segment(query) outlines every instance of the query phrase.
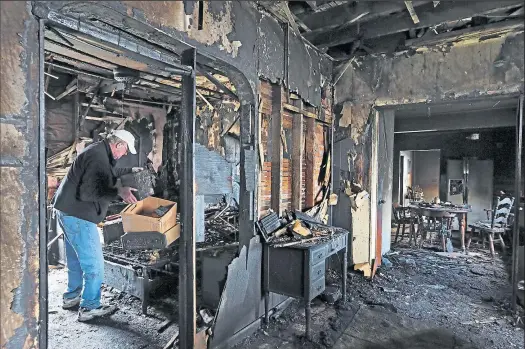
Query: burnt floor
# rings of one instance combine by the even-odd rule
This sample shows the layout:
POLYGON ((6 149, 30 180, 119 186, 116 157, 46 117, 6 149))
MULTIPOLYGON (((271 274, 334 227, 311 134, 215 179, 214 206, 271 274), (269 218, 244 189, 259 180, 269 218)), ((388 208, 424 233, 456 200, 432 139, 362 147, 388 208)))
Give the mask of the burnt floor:
MULTIPOLYGON (((239 345, 237 349, 301 348, 376 349, 396 348, 453 349, 494 348, 507 349, 524 347, 524 330, 514 325, 516 317, 510 315, 510 299, 509 264, 508 255, 500 255, 492 261, 486 249, 472 248, 469 257, 459 253, 447 256, 440 255, 436 246, 427 246, 420 250, 410 248, 402 243, 397 247, 392 248, 393 254, 387 256, 393 266, 381 268, 373 282, 367 281, 358 272, 348 271, 348 304, 329 305, 315 298, 312 310, 312 341, 306 341, 303 336, 305 319, 302 305, 296 301, 277 318, 272 320, 269 328, 260 331, 239 345)), ((455 246, 459 246, 459 241, 455 241, 455 246)))
POLYGON ((103 287, 103 300, 118 304, 119 310, 109 318, 99 319, 90 324, 77 322, 77 310, 65 310, 61 309, 62 301, 62 294, 67 284, 67 273, 66 268, 61 269, 51 269, 49 275, 49 349, 56 349, 162 349, 177 330, 176 324, 173 324, 161 333, 157 332, 161 325, 168 317, 169 311, 177 306, 177 300, 173 297, 168 297, 156 301, 149 307, 147 316, 142 315, 141 302, 136 298, 125 294, 113 289, 103 287))
MULTIPOLYGON (((510 284, 508 278, 508 258, 501 254, 493 261, 486 250, 474 249, 469 257, 457 253, 454 258, 438 255, 430 246, 419 251, 402 245, 392 249, 394 253, 386 257, 392 262, 392 267, 382 267, 373 282, 367 281, 358 272, 348 271, 348 303, 344 305, 337 303, 332 305, 317 299, 313 300, 312 315, 312 341, 306 341, 302 335, 304 331, 304 310, 297 300, 270 323, 269 329, 261 330, 238 345, 238 349, 267 348, 350 348, 354 349, 411 348, 439 349, 496 348, 524 348, 524 333, 522 328, 514 326, 515 317, 509 315, 510 284)), ((65 269, 52 269, 49 276, 49 348, 58 349, 138 348, 143 349, 163 348, 176 329, 176 325, 172 325, 161 334, 157 330, 177 303, 175 298, 171 297, 155 301, 149 309, 149 315, 143 317, 139 300, 114 290, 104 289, 104 297, 118 303, 120 310, 110 318, 100 320, 92 324, 78 323, 76 319, 76 311, 61 310, 61 294, 66 284, 67 277, 65 269)), ((336 274, 331 274, 333 283, 337 283, 336 274)))

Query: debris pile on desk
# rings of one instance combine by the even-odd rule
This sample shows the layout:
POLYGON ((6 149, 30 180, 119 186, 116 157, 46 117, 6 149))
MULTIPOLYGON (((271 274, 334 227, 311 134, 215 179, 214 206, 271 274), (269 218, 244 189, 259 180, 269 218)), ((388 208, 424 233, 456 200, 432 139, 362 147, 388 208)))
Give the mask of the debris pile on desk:
POLYGON ((272 210, 257 222, 257 227, 265 242, 271 243, 273 247, 286 247, 306 243, 321 242, 332 237, 340 228, 334 227, 326 224, 319 219, 319 213, 324 212, 329 200, 325 200, 321 204, 306 212, 297 211, 291 212, 285 211, 284 217, 279 218, 277 214, 272 210), (317 215, 311 214, 317 211, 317 215))

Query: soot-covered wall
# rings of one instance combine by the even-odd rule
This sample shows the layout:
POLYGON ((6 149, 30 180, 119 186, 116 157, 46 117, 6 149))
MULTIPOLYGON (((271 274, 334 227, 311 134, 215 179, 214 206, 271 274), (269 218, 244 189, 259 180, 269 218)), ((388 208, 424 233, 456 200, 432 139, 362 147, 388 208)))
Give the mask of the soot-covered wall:
MULTIPOLYGON (((334 159, 342 159, 340 168, 334 174, 334 182, 347 178, 359 183, 367 190, 371 190, 371 165, 373 128, 372 117, 380 107, 393 107, 404 104, 442 101, 490 95, 516 93, 523 91, 524 73, 524 37, 522 33, 515 35, 508 35, 477 41, 471 40, 467 43, 460 42, 442 47, 422 48, 412 54, 407 53, 393 57, 387 56, 358 58, 351 64, 338 81, 335 87, 336 141, 334 159)), ((337 205, 334 212, 347 212, 348 209, 337 205)), ((384 157, 379 148, 379 162, 384 157)), ((394 132, 392 128, 381 132, 394 132)))

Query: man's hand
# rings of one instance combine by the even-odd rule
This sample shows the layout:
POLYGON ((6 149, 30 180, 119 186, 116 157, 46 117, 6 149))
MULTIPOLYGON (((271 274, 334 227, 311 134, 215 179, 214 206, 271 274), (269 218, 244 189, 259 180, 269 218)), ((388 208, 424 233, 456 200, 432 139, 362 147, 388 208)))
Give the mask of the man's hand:
POLYGON ((144 170, 144 168, 142 167, 133 167, 132 169, 132 173, 136 173, 144 170))
POLYGON ((137 190, 137 189, 129 187, 119 187, 118 190, 118 195, 122 198, 125 203, 129 204, 133 204, 137 202, 137 200, 135 196, 134 196, 132 192, 137 190))

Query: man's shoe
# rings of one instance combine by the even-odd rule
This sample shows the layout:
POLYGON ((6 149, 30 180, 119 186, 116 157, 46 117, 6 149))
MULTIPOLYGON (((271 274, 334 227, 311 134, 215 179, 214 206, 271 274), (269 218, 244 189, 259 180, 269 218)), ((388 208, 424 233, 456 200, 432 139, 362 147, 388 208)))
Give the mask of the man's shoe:
POLYGON ((71 309, 79 306, 81 300, 81 296, 79 294, 77 297, 69 299, 65 298, 63 298, 63 303, 62 308, 68 310, 66 309, 71 309))
POLYGON ((79 310, 78 319, 79 322, 84 322, 92 320, 96 318, 98 318, 108 316, 114 313, 117 309, 117 307, 113 305, 104 305, 94 309, 90 309, 82 308, 82 306, 79 310))

